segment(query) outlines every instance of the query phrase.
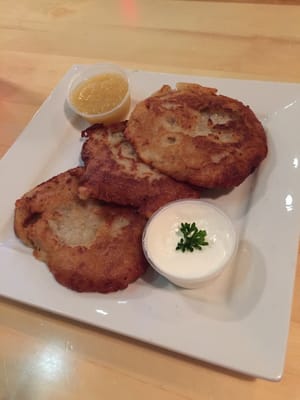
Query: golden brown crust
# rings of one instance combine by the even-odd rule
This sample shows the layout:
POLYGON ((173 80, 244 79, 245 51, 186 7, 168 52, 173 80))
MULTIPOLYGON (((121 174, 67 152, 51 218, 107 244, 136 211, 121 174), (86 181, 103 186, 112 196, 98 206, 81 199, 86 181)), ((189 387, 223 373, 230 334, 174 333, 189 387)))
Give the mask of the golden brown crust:
POLYGON ((183 181, 202 187, 211 188, 231 188, 241 183, 248 175, 252 173, 266 156, 267 150, 266 136, 262 126, 251 109, 238 101, 221 95, 216 95, 216 89, 206 88, 196 84, 179 83, 174 91, 167 84, 152 96, 137 104, 129 119, 125 134, 143 161, 174 178, 183 181))
POLYGON ((77 198, 78 182, 82 175, 84 169, 79 167, 60 174, 41 184, 16 201, 14 226, 16 235, 27 245, 34 248, 34 255, 46 263, 57 281, 63 285, 80 292, 100 292, 105 293, 123 289, 142 275, 146 268, 146 262, 142 252, 141 241, 142 233, 146 220, 132 209, 110 205, 92 200, 82 201, 77 198))
POLYGON ((161 206, 171 201, 183 198, 199 198, 199 191, 184 183, 178 182, 143 163, 138 157, 136 153, 130 144, 123 135, 126 124, 125 122, 120 124, 115 124, 110 126, 94 125, 83 132, 83 136, 89 137, 83 146, 81 155, 86 167, 86 169, 80 181, 79 192, 79 197, 83 199, 89 198, 95 198, 123 205, 130 205, 136 207, 143 214, 148 217, 161 206))

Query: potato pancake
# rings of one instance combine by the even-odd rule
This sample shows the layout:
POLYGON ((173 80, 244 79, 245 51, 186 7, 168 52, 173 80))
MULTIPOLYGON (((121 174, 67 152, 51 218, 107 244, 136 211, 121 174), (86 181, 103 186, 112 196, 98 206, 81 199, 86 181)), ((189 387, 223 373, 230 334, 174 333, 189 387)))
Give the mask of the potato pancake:
POLYGON ((28 246, 33 248, 35 257, 45 262, 57 281, 68 288, 81 292, 98 292, 105 293, 123 289, 142 275, 146 269, 147 264, 143 255, 141 243, 142 234, 146 220, 132 208, 126 207, 120 207, 93 200, 82 201, 77 197, 78 183, 83 174, 83 168, 79 167, 60 174, 41 184, 16 201, 14 226, 16 235, 28 246))
POLYGON ((178 83, 176 90, 166 85, 153 95, 137 104, 130 117, 125 132, 125 136, 132 144, 139 156, 143 161, 175 179, 201 187, 210 188, 224 188, 228 189, 238 185, 250 174, 255 170, 267 154, 267 144, 265 132, 262 125, 250 108, 239 101, 216 93, 216 89, 206 88, 196 84, 178 83))
POLYGON ((161 173, 142 162, 131 145, 124 137, 123 132, 126 126, 126 122, 121 123, 108 126, 98 124, 92 126, 81 134, 88 139, 83 146, 81 155, 86 168, 80 181, 79 192, 80 199, 94 198, 123 205, 130 205, 138 208, 139 212, 148 217, 161 206, 171 201, 184 198, 200 198, 199 191, 186 184, 177 181, 161 173))

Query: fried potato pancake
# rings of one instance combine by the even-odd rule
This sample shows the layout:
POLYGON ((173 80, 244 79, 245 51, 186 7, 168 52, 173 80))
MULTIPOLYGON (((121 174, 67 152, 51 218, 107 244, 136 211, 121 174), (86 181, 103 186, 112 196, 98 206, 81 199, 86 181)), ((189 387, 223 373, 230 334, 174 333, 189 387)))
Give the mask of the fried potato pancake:
POLYGON ((81 134, 89 139, 83 145, 81 156, 85 164, 86 169, 81 179, 78 193, 81 199, 94 198, 123 205, 130 205, 138 208, 139 212, 148 217, 161 206, 171 201, 184 198, 199 198, 199 191, 186 184, 178 182, 143 163, 138 157, 132 146, 124 137, 123 132, 126 126, 126 122, 121 123, 108 126, 98 124, 92 126, 81 134))
POLYGON ((175 90, 166 84, 152 96, 137 104, 130 117, 124 134, 132 144, 139 156, 143 161, 175 179, 193 184, 200 187, 211 188, 224 188, 228 189, 238 185, 250 174, 255 170, 267 154, 267 143, 264 129, 252 110, 239 101, 222 95, 218 95, 216 89, 208 88, 195 84, 178 83, 175 90))
POLYGON ((60 174, 34 188, 16 201, 14 225, 16 235, 28 246, 33 248, 35 257, 45 262, 57 281, 68 288, 81 292, 98 292, 105 293, 123 289, 142 275, 146 269, 147 264, 143 255, 141 243, 142 234, 146 219, 134 210, 128 207, 120 207, 93 200, 82 201, 77 197, 78 183, 83 173, 83 167, 78 167, 60 174))

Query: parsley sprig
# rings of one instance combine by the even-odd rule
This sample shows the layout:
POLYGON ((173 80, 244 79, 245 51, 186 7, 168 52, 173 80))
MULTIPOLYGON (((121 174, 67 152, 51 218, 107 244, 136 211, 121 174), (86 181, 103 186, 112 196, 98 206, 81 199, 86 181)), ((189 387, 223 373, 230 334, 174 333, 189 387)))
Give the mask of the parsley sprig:
POLYGON ((202 250, 202 246, 206 246, 209 244, 206 240, 207 232, 204 230, 199 230, 196 226, 195 221, 191 224, 186 222, 185 223, 181 223, 180 230, 180 231, 183 235, 183 236, 177 244, 176 250, 181 250, 182 252, 189 251, 193 253, 194 249, 202 250))

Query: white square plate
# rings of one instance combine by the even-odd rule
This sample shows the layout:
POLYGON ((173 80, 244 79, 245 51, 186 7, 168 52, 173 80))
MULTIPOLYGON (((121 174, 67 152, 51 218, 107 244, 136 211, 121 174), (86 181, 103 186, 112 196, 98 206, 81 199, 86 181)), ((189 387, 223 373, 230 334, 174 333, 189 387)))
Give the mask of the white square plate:
POLYGON ((136 71, 128 71, 131 84, 133 103, 146 97, 166 83, 173 85, 178 81, 195 82, 218 88, 220 93, 239 99, 251 106, 263 123, 268 134, 269 154, 257 172, 230 193, 207 197, 208 201, 215 203, 231 216, 239 232, 240 238, 239 252, 235 261, 219 278, 197 290, 184 290, 175 287, 149 269, 146 275, 123 291, 107 295, 89 293, 81 294, 69 290, 56 283, 46 266, 31 255, 31 250, 22 245, 15 237, 13 231, 13 213, 15 200, 32 187, 56 174, 79 164, 81 147, 80 130, 85 127, 80 120, 69 113, 65 105, 67 87, 71 77, 85 66, 73 66, 54 90, 12 147, 0 162, 1 211, 0 232, 0 295, 102 328, 122 334, 202 360, 251 375, 273 380, 280 379, 283 372, 291 306, 297 254, 299 219, 300 123, 300 84, 296 84, 220 79, 136 71))

